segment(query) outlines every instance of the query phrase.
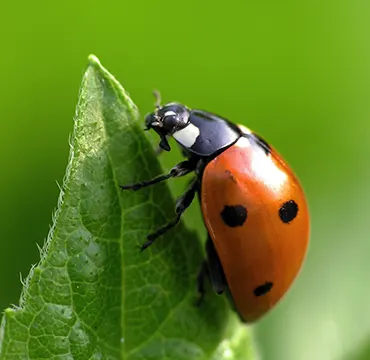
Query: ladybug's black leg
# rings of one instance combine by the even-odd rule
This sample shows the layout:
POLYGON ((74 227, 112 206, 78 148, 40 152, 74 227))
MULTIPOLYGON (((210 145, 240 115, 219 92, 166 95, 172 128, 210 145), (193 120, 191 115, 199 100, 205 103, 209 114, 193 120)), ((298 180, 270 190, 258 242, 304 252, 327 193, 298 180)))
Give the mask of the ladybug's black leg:
POLYGON ((169 179, 169 178, 173 177, 171 173, 171 172, 168 174, 164 174, 150 180, 136 183, 132 184, 124 185, 120 185, 121 190, 130 190, 136 191, 144 187, 150 186, 160 182, 162 182, 169 179))
POLYGON ((147 236, 147 242, 140 247, 142 251, 148 247, 159 237, 178 224, 180 220, 182 215, 192 202, 195 196, 195 194, 198 188, 198 179, 196 178, 191 184, 184 194, 176 201, 176 205, 175 209, 176 215, 175 219, 158 229, 153 233, 147 236))
POLYGON ((197 162, 189 160, 187 160, 178 164, 174 167, 171 170, 168 174, 164 174, 150 180, 136 183, 134 184, 120 185, 121 190, 127 190, 132 189, 130 190, 136 191, 144 187, 148 187, 157 183, 165 181, 173 177, 179 177, 184 176, 191 172, 195 170, 197 162))
POLYGON ((203 300, 205 295, 205 291, 204 282, 206 277, 209 279, 215 292, 220 295, 227 289, 227 285, 225 277, 220 260, 209 235, 208 236, 206 246, 207 260, 203 262, 202 266, 197 278, 197 282, 199 298, 196 305, 200 305, 203 300))
POLYGON ((225 276, 223 270, 222 266, 212 240, 208 234, 208 238, 206 244, 206 250, 208 263, 209 275, 210 280, 213 288, 215 292, 219 295, 223 293, 226 288, 227 290, 227 284, 225 276))

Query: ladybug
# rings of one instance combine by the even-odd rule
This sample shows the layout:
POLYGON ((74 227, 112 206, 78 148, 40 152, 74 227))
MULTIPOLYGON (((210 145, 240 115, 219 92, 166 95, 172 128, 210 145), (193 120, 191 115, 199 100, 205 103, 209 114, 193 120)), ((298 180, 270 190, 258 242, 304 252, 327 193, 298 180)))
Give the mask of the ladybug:
POLYGON ((215 114, 200 110, 191 109, 179 103, 171 103, 161 106, 159 96, 157 94, 156 110, 145 117, 146 130, 153 129, 160 137, 159 147, 163 150, 170 151, 170 146, 166 138, 173 137, 180 146, 186 159, 173 167, 170 172, 148 181, 122 186, 123 190, 129 189, 136 190, 173 178, 180 177, 194 172, 195 176, 184 194, 177 200, 175 210, 176 216, 174 220, 147 236, 147 242, 142 245, 141 250, 146 249, 160 236, 178 224, 184 211, 188 208, 197 194, 199 198, 204 222, 208 231, 208 238, 206 244, 206 257, 198 277, 198 290, 202 300, 204 292, 204 278, 208 277, 216 294, 228 293, 239 315, 244 322, 254 322, 269 311, 282 297, 287 291, 301 268, 308 246, 310 227, 309 212, 305 195, 297 177, 278 153, 262 138, 244 126, 239 126, 215 114))

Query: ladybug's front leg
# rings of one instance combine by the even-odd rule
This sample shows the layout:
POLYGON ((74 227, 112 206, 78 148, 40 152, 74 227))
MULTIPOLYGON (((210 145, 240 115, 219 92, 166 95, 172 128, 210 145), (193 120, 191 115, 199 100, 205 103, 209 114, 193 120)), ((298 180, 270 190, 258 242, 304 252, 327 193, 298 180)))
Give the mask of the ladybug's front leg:
POLYGON ((171 169, 171 170, 168 174, 164 174, 150 180, 126 185, 120 185, 121 190, 131 190, 136 191, 142 188, 150 186, 155 184, 161 182, 165 181, 173 177, 182 177, 195 170, 198 162, 191 159, 181 162, 171 169))

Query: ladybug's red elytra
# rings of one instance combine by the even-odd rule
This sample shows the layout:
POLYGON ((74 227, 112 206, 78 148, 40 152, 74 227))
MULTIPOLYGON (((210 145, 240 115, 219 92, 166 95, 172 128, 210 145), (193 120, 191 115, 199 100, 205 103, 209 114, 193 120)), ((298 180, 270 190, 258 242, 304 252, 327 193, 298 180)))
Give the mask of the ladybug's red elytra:
POLYGON ((156 110, 145 118, 146 128, 155 130, 160 137, 160 148, 166 151, 171 151, 166 137, 172 136, 181 147, 186 159, 178 164, 168 173, 148 181, 122 186, 120 188, 137 190, 174 177, 181 177, 193 171, 196 175, 186 191, 177 201, 175 210, 176 214, 175 219, 148 236, 142 250, 146 249, 160 236, 178 224, 183 213, 189 207, 198 192, 204 221, 208 232, 208 238, 206 245, 207 258, 204 262, 198 277, 198 287, 201 297, 204 293, 204 276, 209 278, 216 293, 229 292, 236 309, 243 321, 252 322, 264 315, 279 301, 289 288, 301 268, 308 246, 310 227, 308 205, 302 188, 297 178, 279 154, 265 141, 259 136, 243 126, 238 126, 219 116, 205 111, 191 109, 179 103, 171 103, 161 106, 157 97, 156 110))

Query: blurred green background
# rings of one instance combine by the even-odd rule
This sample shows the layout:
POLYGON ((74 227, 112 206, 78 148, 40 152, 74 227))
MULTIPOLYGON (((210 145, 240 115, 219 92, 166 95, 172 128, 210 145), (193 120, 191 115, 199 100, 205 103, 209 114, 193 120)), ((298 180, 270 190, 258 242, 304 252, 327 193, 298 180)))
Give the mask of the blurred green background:
MULTIPOLYGON (((256 341, 263 359, 272 360, 370 359, 370 223, 369 219, 370 187, 369 135, 370 125, 370 2, 356 0, 318 1, 314 0, 296 1, 193 1, 73 1, 53 2, 43 1, 5 2, 1 3, 0 86, 1 140, 0 151, 2 169, 0 199, 1 238, 0 247, 0 309, 18 301, 21 285, 18 275, 26 276, 32 264, 39 260, 36 243, 42 244, 47 234, 59 191, 56 181, 62 182, 69 150, 68 141, 81 78, 87 64, 87 55, 93 52, 127 89, 143 114, 151 110, 153 105, 152 89, 159 88, 165 101, 178 100, 192 107, 206 109, 247 125, 261 134, 282 153, 298 174, 307 192, 312 216, 312 238, 305 267, 290 293, 279 306, 256 325, 256 341)), ((203 229, 196 206, 186 215, 190 226, 203 229)), ((169 167, 180 159, 177 153, 164 156, 164 166, 169 167)), ((177 194, 182 190, 179 182, 173 188, 177 194)))

